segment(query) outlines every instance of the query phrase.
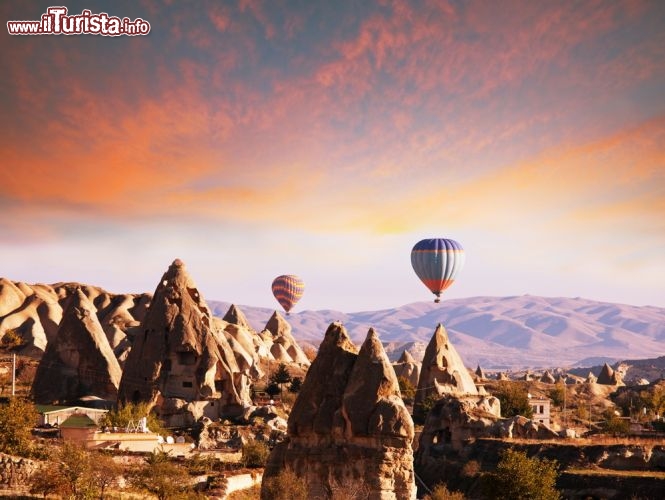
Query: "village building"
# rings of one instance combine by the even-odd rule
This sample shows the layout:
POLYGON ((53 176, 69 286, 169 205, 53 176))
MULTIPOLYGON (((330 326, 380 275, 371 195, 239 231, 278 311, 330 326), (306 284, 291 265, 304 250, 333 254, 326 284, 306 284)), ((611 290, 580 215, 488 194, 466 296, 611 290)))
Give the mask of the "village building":
POLYGON ((533 413, 532 420, 538 423, 550 426, 551 422, 551 416, 550 412, 551 406, 551 401, 549 398, 541 397, 537 397, 529 395, 529 402, 531 406, 533 413))

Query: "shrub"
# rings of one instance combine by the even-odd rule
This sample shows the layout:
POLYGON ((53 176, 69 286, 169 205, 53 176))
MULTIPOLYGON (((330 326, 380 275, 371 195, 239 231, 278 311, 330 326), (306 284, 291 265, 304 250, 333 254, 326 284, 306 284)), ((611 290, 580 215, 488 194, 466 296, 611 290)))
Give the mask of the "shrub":
POLYGON ((445 484, 437 484, 430 494, 425 496, 425 500, 465 500, 464 494, 460 492, 450 492, 445 484))
POLYGON ((308 490, 306 481, 295 474, 293 470, 286 468, 281 471, 277 476, 264 480, 262 487, 263 498, 269 498, 273 500, 308 500, 308 490))
POLYGON ((503 452, 495 473, 489 474, 486 485, 488 498, 502 500, 558 500, 561 496, 555 486, 558 474, 556 461, 542 460, 535 458, 528 458, 525 452, 508 449, 503 452))
POLYGON ((476 460, 471 460, 466 462, 462 468, 461 474, 465 477, 473 477, 477 475, 480 471, 480 465, 476 460))
POLYGON ((134 486, 147 491, 151 493, 161 500, 176 498, 186 498, 194 493, 189 485, 183 485, 181 469, 170 461, 169 453, 157 451, 152 453, 145 458, 145 465, 135 472, 132 481, 134 486))
POLYGON ((302 385, 302 379, 299 377, 293 377, 289 386, 288 391, 295 394, 299 393, 301 389, 302 385))
POLYGON ((563 382, 558 382, 554 388, 550 390, 548 394, 554 405, 560 408, 562 407, 565 400, 565 392, 566 388, 563 382))
POLYGON ((38 420, 38 414, 32 404, 18 397, 12 397, 8 404, 0 406, 0 451, 7 453, 25 456, 29 456, 32 450, 31 430, 36 424, 38 420))
POLYGON ((19 329, 14 328, 7 330, 0 340, 0 347, 10 350, 23 346, 25 342, 23 338, 20 333, 19 329))
POLYGON ((266 391, 265 391, 268 395, 272 397, 276 396, 280 394, 281 390, 279 385, 275 383, 271 383, 266 387, 266 391))
POLYGON ((132 422, 135 426, 142 417, 147 417, 147 426, 149 430, 157 434, 164 434, 165 432, 161 422, 155 413, 151 412, 148 403, 133 403, 129 402, 108 412, 100 419, 99 423, 100 427, 112 427, 125 428, 132 422))
POLYGON ((529 418, 533 417, 533 411, 529 401, 527 389, 517 382, 503 381, 499 383, 498 388, 494 391, 494 395, 499 399, 501 406, 501 412, 503 417, 511 417, 519 415, 529 418))
POLYGON ((412 383, 408 379, 404 377, 399 377, 398 380, 401 395, 404 401, 408 401, 412 402, 415 397, 416 389, 412 383))
POLYGON ((601 426, 604 432, 613 434, 614 435, 625 435, 629 433, 630 427, 629 421, 618 416, 609 408, 604 414, 605 419, 602 423, 601 426))
POLYGON ((244 466, 249 467, 264 467, 267 461, 270 451, 266 443, 260 441, 254 440, 243 445, 242 452, 242 457, 241 459, 244 466))
POLYGON ((328 494, 328 498, 331 500, 368 500, 370 493, 369 486, 361 479, 345 478, 341 480, 332 480, 327 488, 328 494))
POLYGON ((435 394, 431 394, 418 403, 414 409, 413 419, 415 424, 423 425, 427 417, 427 416, 436 403, 441 398, 435 394))

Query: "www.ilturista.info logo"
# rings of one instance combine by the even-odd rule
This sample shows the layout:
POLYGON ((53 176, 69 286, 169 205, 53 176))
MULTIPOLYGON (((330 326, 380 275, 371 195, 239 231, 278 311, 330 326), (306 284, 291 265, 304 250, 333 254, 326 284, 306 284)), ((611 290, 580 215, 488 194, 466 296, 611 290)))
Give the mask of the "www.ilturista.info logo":
POLYGON ((39 21, 7 21, 7 27, 9 35, 72 35, 89 34, 107 36, 119 36, 126 35, 130 36, 147 35, 151 28, 150 23, 140 18, 133 20, 111 16, 106 13, 93 14, 90 10, 84 9, 80 15, 67 15, 68 9, 63 6, 54 6, 48 8, 39 21))

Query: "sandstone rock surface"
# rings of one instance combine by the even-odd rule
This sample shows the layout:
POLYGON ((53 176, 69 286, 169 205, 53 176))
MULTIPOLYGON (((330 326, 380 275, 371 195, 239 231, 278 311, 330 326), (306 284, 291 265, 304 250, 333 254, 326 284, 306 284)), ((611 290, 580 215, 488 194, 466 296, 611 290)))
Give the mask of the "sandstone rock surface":
POLYGON ((540 382, 546 383, 549 384, 553 384, 557 383, 555 378, 549 370, 546 370, 540 378, 540 382))
POLYGON ((58 283, 51 285, 22 283, 0 278, 0 339, 10 330, 21 337, 21 344, 15 348, 20 354, 33 357, 38 359, 42 357, 48 343, 55 338, 65 309, 72 296, 79 290, 87 297, 112 348, 116 349, 125 341, 127 330, 139 324, 145 314, 150 298, 149 294, 112 294, 98 287, 74 283, 58 283))
MULTIPOLYGON (((316 358, 310 368, 288 421, 287 439, 273 448, 264 476, 264 481, 273 477, 284 467, 289 467, 308 482, 310 498, 322 497, 335 488, 363 487, 369 499, 415 499, 416 494, 411 443, 414 435, 413 423, 402 401, 395 373, 375 332, 370 330, 359 352, 350 340, 346 331, 340 323, 334 323, 329 326, 316 358)), ((262 498, 267 498, 264 490, 262 498)))
POLYGON ((260 335, 276 361, 287 363, 295 363, 304 366, 309 366, 310 362, 294 338, 291 331, 291 326, 282 315, 275 311, 268 321, 263 331, 260 335))
POLYGON ((158 403, 163 416, 173 425, 192 423, 203 415, 213 418, 223 415, 241 413, 244 405, 249 405, 249 381, 239 368, 234 354, 224 334, 215 327, 210 311, 182 261, 176 259, 163 276, 158 285, 127 359, 119 390, 119 399, 125 401, 158 403))
POLYGON ((414 417, 420 418, 424 416, 420 405, 430 397, 437 397, 445 394, 458 395, 478 395, 476 386, 471 376, 464 365, 463 361, 450 341, 444 326, 439 323, 426 349, 422 365, 422 369, 419 381, 414 404, 414 417))
POLYGON ((78 399, 83 396, 94 395, 103 399, 115 401, 121 376, 121 370, 96 315, 94 306, 79 288, 70 298, 56 336, 46 347, 46 351, 41 359, 33 385, 32 390, 36 402, 42 404, 61 403, 78 399))
POLYGON ((621 379, 618 373, 609 366, 609 364, 605 363, 600 372, 597 379, 596 383, 603 385, 618 385, 622 384, 621 379))
POLYGON ((414 387, 417 387, 421 369, 421 363, 415 360, 408 350, 405 350, 396 363, 393 363, 393 367, 398 378, 402 377, 409 381, 414 387))

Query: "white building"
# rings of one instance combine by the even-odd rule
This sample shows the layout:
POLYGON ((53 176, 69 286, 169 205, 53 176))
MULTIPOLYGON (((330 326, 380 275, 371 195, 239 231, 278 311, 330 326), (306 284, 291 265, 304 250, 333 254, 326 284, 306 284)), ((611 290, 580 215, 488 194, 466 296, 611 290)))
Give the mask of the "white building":
POLYGON ((532 420, 538 423, 544 424, 549 427, 551 422, 550 418, 550 414, 551 400, 548 398, 541 398, 529 395, 529 400, 533 413, 532 420))

